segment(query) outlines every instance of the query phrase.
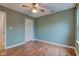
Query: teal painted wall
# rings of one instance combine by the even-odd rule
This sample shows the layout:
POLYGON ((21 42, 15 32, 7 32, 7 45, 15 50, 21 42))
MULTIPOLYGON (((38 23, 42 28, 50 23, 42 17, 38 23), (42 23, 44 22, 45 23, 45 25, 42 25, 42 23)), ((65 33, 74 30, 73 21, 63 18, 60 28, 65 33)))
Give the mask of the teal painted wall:
POLYGON ((75 19, 75 16, 74 18, 75 14, 75 9, 73 9, 75 8, 71 9, 59 12, 45 16, 37 18, 35 22, 36 37, 36 39, 45 40, 46 41, 53 42, 66 45, 73 46, 75 45, 75 32, 74 34, 75 30, 75 21, 74 23, 75 19))
MULTIPOLYGON (((61 43, 59 44, 64 44, 72 46, 74 46, 75 39, 74 38, 74 9, 70 9, 68 10, 64 10, 66 11, 59 12, 49 15, 42 17, 36 19, 32 18, 34 21, 34 29, 33 27, 34 31, 33 29, 34 36, 33 34, 34 39, 38 39, 45 40, 50 42, 61 43)), ((32 17, 24 16, 26 15, 20 13, 4 7, 0 6, 0 10, 3 11, 5 11, 7 14, 6 27, 7 25, 6 29, 7 33, 6 39, 7 37, 6 41, 7 39, 6 44, 7 42, 7 47, 20 43, 25 41, 25 19, 24 21, 25 17, 31 18, 32 17), (10 31, 9 27, 13 27, 12 31, 11 29, 10 31)))
POLYGON ((33 18, 33 39, 36 39, 36 35, 35 24, 35 20, 37 19, 33 18))
POLYGON ((25 16, 17 13, 9 10, 7 13, 7 22, 6 20, 7 26, 7 37, 6 35, 7 39, 6 42, 8 47, 9 46, 19 43, 26 41, 25 40, 25 27, 24 29, 25 23, 23 22, 25 22, 24 18, 25 20, 25 16), (11 29, 10 31, 9 27, 13 27, 12 31, 11 29))
POLYGON ((5 11, 6 13, 6 46, 8 47, 22 42, 25 42, 25 17, 31 18, 25 15, 10 9, 0 6, 0 11, 5 11), (10 27, 14 28, 11 30, 10 27))
MULTIPOLYGON (((76 35, 76 41, 79 41, 79 21, 78 21, 78 26, 76 25, 76 34, 75 34, 76 35)), ((77 24, 77 20, 79 20, 79 11, 77 11, 79 9, 79 4, 77 4, 77 8, 76 8, 76 24, 77 24), (78 19, 77 18, 78 18, 78 19)), ((75 42, 75 47, 79 56, 79 44, 77 42, 75 42)))

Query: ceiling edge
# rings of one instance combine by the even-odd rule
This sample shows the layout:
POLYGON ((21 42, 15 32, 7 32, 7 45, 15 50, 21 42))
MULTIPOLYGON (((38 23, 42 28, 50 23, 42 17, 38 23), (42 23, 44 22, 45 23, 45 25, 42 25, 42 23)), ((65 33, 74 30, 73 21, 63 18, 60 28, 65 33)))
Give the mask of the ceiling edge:
POLYGON ((67 9, 62 11, 56 12, 49 14, 42 16, 36 18, 36 19, 39 18, 48 16, 52 14, 59 13, 67 10, 74 9, 76 8, 74 6, 73 8, 67 9))
POLYGON ((13 11, 26 16, 30 18, 34 18, 28 15, 15 10, 4 6, 2 5, 0 5, 0 7, 2 7, 9 10, 13 11))

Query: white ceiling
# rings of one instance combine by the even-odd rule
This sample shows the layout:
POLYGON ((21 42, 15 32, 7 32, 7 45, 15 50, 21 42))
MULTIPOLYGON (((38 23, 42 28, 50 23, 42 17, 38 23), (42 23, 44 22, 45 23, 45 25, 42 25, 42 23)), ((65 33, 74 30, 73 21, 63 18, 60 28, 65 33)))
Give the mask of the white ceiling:
POLYGON ((41 3, 41 6, 45 8, 44 9, 47 11, 45 12, 38 12, 37 14, 33 14, 30 9, 29 11, 29 8, 26 8, 22 7, 22 5, 31 4, 29 3, 0 3, 0 5, 5 6, 3 7, 7 7, 11 9, 15 10, 19 12, 24 13, 27 15, 32 16, 30 17, 35 17, 35 18, 39 17, 53 13, 65 10, 72 8, 76 5, 72 3, 41 3), (51 12, 52 10, 53 12, 51 12), (55 11, 53 11, 53 10, 54 10, 55 11))

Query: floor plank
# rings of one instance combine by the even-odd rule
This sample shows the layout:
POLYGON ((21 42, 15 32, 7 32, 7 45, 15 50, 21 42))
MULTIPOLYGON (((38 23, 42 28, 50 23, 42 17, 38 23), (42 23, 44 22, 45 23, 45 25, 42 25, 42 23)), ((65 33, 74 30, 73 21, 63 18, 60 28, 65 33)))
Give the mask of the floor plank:
POLYGON ((0 51, 0 55, 9 56, 76 56, 75 50, 71 48, 63 47, 51 44, 39 41, 31 41, 27 42, 27 43, 13 48, 5 50, 0 51))

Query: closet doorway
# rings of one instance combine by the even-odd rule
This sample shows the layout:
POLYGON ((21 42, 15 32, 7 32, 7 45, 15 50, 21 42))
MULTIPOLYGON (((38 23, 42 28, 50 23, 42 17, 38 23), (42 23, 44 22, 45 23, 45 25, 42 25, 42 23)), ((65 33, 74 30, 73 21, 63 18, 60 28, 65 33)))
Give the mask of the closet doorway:
POLYGON ((32 40, 33 40, 33 20, 28 18, 25 18, 25 40, 26 42, 32 40))

